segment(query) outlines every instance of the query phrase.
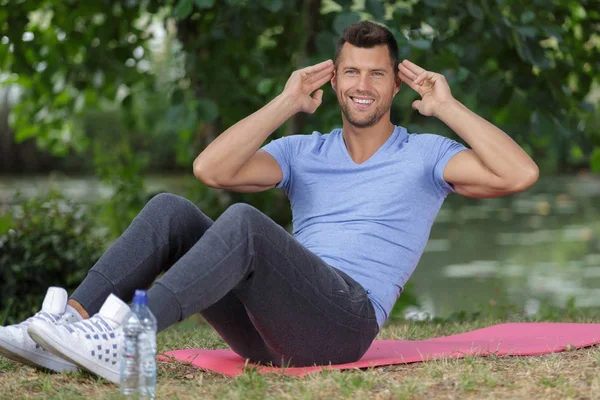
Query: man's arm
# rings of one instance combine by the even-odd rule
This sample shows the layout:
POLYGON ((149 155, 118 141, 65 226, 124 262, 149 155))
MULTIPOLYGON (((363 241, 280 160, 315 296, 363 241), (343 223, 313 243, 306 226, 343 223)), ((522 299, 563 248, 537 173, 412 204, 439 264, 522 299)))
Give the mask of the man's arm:
POLYGON ((538 167, 522 148, 500 129, 473 112, 461 103, 455 100, 446 107, 441 108, 436 116, 461 137, 473 149, 461 152, 449 160, 444 171, 444 180, 453 185, 458 193, 471 197, 496 197, 525 190, 537 181, 539 174, 538 167))
POLYGON ((427 71, 405 59, 399 66, 399 74, 402 80, 422 96, 422 100, 418 100, 413 103, 413 108, 418 110, 422 115, 435 116, 445 123, 469 145, 472 150, 462 151, 450 159, 444 171, 444 179, 454 186, 457 193, 471 197, 496 197, 525 190, 537 181, 540 171, 535 163, 520 146, 501 130, 473 112, 453 97, 443 75, 427 71))
POLYGON ((194 161, 193 169, 196 177, 208 186, 248 192, 267 190, 275 186, 282 178, 282 172, 276 160, 265 151, 259 151, 260 147, 265 140, 270 135, 288 119, 299 111, 313 113, 321 104, 323 91, 318 89, 333 77, 333 64, 330 59, 321 63, 293 72, 282 93, 261 109, 235 124, 220 135, 202 151, 194 161))

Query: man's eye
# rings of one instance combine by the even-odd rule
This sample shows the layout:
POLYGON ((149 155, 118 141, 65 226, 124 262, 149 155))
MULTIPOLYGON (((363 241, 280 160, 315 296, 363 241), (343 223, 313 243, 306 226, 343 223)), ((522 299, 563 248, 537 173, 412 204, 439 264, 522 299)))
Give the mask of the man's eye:
POLYGON ((373 74, 376 76, 383 76, 383 73, 381 72, 374 72, 373 74))
POLYGON ((353 70, 348 70, 347 69, 346 74, 354 74, 357 72, 353 70))

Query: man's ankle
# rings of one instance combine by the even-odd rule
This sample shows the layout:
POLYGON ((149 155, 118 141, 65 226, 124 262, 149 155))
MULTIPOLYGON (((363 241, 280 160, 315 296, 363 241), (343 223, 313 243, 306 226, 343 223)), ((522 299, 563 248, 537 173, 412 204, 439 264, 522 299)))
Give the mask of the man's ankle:
POLYGON ((67 303, 67 305, 71 306, 81 317, 83 319, 89 319, 90 317, 88 313, 82 305, 74 299, 70 298, 67 303))

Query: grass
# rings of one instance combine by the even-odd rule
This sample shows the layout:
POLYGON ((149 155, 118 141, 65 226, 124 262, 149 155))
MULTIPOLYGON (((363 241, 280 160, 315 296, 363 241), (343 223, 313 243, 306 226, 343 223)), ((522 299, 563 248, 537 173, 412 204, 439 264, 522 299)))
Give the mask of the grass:
MULTIPOLYGON (((310 374, 303 378, 274 375, 261 375, 249 367, 243 375, 232 378, 197 369, 186 364, 159 362, 157 398, 194 399, 416 399, 424 398, 447 399, 475 398, 480 399, 536 399, 598 398, 600 391, 600 345, 590 348, 541 356, 521 357, 468 357, 461 359, 446 358, 422 363, 388 366, 364 370, 326 371, 310 374)), ((0 399, 26 399, 37 398, 60 399, 120 399, 118 387, 99 378, 82 373, 68 374, 53 374, 22 366, 0 357, 0 399)), ((503 322, 508 320, 488 317, 471 321, 397 322, 386 325, 377 339, 421 339, 463 332, 503 322)), ((158 337, 159 352, 177 348, 227 348, 218 336, 208 325, 202 324, 191 327, 189 323, 166 331, 158 337)), ((591 317, 563 315, 550 319, 568 322, 598 322, 591 317)))

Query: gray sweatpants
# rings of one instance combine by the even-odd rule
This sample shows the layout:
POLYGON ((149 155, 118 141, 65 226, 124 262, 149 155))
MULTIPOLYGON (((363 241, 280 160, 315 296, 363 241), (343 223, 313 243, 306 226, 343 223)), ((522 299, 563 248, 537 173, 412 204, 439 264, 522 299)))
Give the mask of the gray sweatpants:
POLYGON ((258 210, 246 204, 233 204, 214 222, 188 200, 171 194, 160 194, 151 199, 123 234, 96 263, 72 296, 92 315, 97 312, 109 294, 114 293, 124 301, 130 302, 136 289, 148 289, 149 305, 157 320, 160 331, 198 311, 237 354, 253 362, 281 366, 304 366, 316 364, 336 364, 358 361, 363 355, 379 331, 374 310, 363 287, 343 272, 327 264, 300 244, 293 236, 258 210))

